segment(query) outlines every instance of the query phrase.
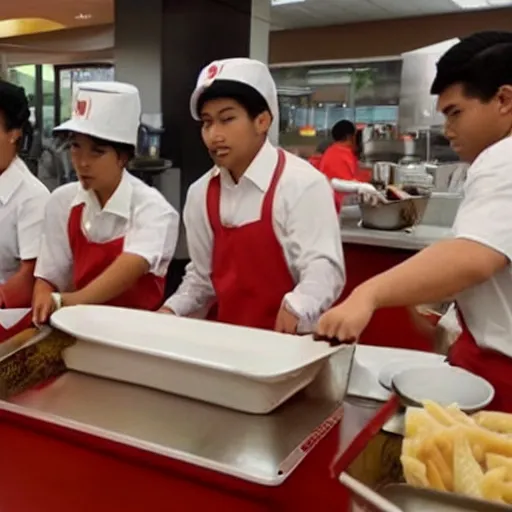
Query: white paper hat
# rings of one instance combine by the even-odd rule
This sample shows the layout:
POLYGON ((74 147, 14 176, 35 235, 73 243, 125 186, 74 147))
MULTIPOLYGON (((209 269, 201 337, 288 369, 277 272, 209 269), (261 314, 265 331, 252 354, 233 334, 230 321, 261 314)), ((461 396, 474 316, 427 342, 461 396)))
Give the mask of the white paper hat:
POLYGON ((227 80, 242 83, 251 87, 257 91, 266 101, 273 117, 273 121, 269 133, 269 139, 274 145, 278 146, 279 130, 279 110, 276 86, 268 67, 260 61, 246 58, 235 58, 222 60, 212 62, 201 71, 194 91, 191 97, 190 106, 192 117, 197 120, 201 119, 197 110, 198 102, 200 97, 205 91, 209 87, 217 80, 227 80))
POLYGON ((138 89, 132 85, 116 82, 86 82, 77 84, 73 97, 73 104, 72 119, 55 128, 55 131, 67 131, 79 133, 110 141, 136 146, 141 114, 141 103, 138 89))

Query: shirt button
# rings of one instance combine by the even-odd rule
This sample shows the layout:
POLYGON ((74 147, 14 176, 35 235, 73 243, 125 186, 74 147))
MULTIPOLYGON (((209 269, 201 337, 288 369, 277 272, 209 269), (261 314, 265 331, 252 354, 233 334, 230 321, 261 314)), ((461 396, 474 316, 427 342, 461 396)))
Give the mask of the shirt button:
POLYGON ((85 224, 85 230, 89 232, 91 229, 91 223, 92 222, 88 221, 85 224))

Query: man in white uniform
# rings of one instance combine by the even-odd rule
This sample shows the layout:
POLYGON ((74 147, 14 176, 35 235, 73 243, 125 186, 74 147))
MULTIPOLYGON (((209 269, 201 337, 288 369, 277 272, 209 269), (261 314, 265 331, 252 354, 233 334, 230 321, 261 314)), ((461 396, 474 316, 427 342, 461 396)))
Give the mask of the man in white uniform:
POLYGON ((215 303, 214 311, 209 317, 222 322, 289 333, 310 332, 321 314, 339 297, 345 282, 344 265, 339 226, 328 180, 306 161, 277 148, 278 107, 276 87, 267 67, 259 61, 247 59, 231 59, 212 63, 201 72, 191 100, 191 115, 201 123, 203 139, 216 165, 190 187, 184 209, 184 218, 191 261, 182 284, 176 293, 166 302, 164 310, 182 316, 194 315, 215 303))
MULTIPOLYGON (((0 309, 26 308, 30 306, 34 282, 33 274, 35 261, 38 256, 45 206, 49 196, 48 190, 30 171, 17 154, 30 113, 24 89, 0 80, 0 309)), ((0 320, 0 342, 16 333, 12 329, 4 330, 0 320)))
POLYGON ((450 361, 487 379, 495 387, 496 395, 492 408, 512 413, 512 271, 510 261, 512 257, 512 65, 512 33, 484 32, 468 37, 447 52, 438 63, 437 75, 431 92, 438 95, 438 107, 446 116, 445 132, 453 148, 463 160, 471 163, 464 189, 465 195, 454 224, 454 238, 432 245, 400 265, 364 283, 356 289, 346 301, 323 316, 318 324, 318 334, 345 340, 357 339, 368 323, 377 308, 407 306, 441 301, 447 297, 455 296, 463 332, 451 350, 450 361))

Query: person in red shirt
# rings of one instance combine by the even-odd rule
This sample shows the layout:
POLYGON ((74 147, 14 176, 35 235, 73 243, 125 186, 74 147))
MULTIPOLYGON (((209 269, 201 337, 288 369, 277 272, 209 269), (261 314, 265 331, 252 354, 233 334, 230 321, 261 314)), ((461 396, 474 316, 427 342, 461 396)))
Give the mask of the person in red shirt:
POLYGON ((322 140, 318 145, 316 149, 314 154, 309 157, 308 162, 312 165, 317 169, 320 169, 320 166, 323 156, 332 143, 332 140, 322 140))
MULTIPOLYGON (((329 180, 336 179, 347 181, 352 181, 356 180, 358 164, 356 153, 356 128, 354 124, 347 120, 343 120, 336 123, 333 127, 331 132, 334 142, 325 152, 320 162, 319 169, 329 180)), ((339 213, 343 202, 344 194, 340 192, 334 192, 335 202, 337 212, 339 213)))

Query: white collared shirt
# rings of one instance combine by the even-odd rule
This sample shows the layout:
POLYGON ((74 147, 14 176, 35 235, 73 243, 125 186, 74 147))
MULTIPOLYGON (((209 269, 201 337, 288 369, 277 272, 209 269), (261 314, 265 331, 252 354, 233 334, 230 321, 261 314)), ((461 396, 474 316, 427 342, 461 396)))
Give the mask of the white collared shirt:
MULTIPOLYGON (((345 283, 345 271, 339 222, 336 213, 331 188, 324 176, 305 161, 286 152, 286 164, 275 193, 273 218, 275 233, 283 249, 286 260, 296 284, 295 289, 284 297, 286 307, 299 316, 299 332, 310 332, 315 325, 321 313, 330 307, 340 294, 345 283)), ((240 226, 260 219, 262 201, 271 181, 278 157, 277 149, 267 142, 236 185, 227 171, 214 168, 193 184, 189 189, 184 209, 184 219, 191 262, 188 266, 185 278, 179 289, 165 304, 177 314, 182 316, 194 314, 202 309, 216 296, 211 282, 213 237, 206 206, 206 193, 212 175, 220 173, 221 191, 220 215, 223 225, 240 226)))
MULTIPOLYGON (((453 229, 455 237, 476 241, 503 254, 511 261, 512 257, 512 137, 508 137, 482 152, 469 169, 464 187, 464 198, 458 210, 453 229)), ((479 346, 496 350, 512 357, 512 268, 510 264, 485 282, 472 287, 459 294, 456 298, 466 324, 479 346)))
POLYGON ((38 257, 41 234, 43 226, 44 210, 50 194, 46 187, 33 175, 22 160, 18 156, 0 176, 0 284, 4 283, 19 270, 21 261, 34 259, 38 257))
POLYGON ((77 182, 68 184, 58 188, 52 194, 46 211, 41 249, 34 275, 50 282, 61 291, 68 291, 72 279, 73 259, 68 236, 68 223, 71 209, 80 204, 84 204, 82 216, 82 232, 90 242, 101 243, 124 237, 124 252, 138 255, 146 259, 150 266, 150 272, 159 276, 165 276, 176 247, 179 229, 179 215, 160 193, 125 171, 118 187, 103 209, 92 191, 87 191, 77 182))

